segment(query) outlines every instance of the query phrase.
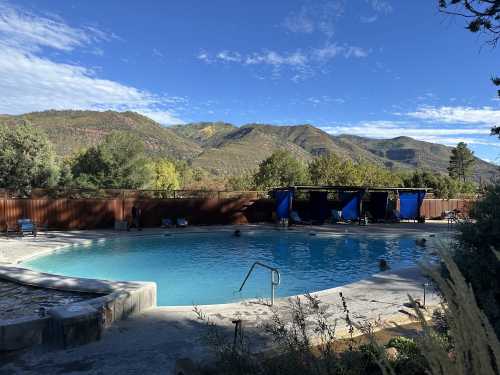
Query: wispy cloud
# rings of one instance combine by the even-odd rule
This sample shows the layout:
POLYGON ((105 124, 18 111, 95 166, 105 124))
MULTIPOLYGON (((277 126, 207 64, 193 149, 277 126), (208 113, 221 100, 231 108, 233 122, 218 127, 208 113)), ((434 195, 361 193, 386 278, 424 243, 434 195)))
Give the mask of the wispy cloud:
POLYGON ((429 106, 424 106, 415 111, 402 114, 410 117, 433 122, 471 124, 482 125, 487 127, 500 126, 500 110, 489 107, 482 107, 478 108, 458 106, 454 107, 448 106, 437 107, 429 106))
POLYGON ((328 1, 324 1, 308 2, 304 4, 296 11, 290 12, 281 25, 288 31, 294 33, 306 33, 308 34, 318 32, 331 39, 335 33, 335 27, 338 20, 345 12, 345 0, 332 0, 328 1))
POLYGON ((376 22, 379 18, 379 16, 383 15, 387 15, 393 12, 393 8, 390 2, 385 0, 364 0, 369 6, 370 11, 371 15, 367 16, 364 15, 360 16, 360 21, 367 24, 376 22))
POLYGON ((388 14, 392 12, 393 8, 390 2, 386 0, 365 0, 371 7, 375 12, 379 13, 388 14))
POLYGON ((161 58, 164 56, 162 52, 156 48, 153 48, 152 53, 153 56, 161 58))
POLYGON ((273 67, 275 74, 277 70, 286 67, 292 69, 294 72, 292 79, 304 79, 314 74, 317 67, 327 63, 336 58, 341 57, 346 59, 355 58, 363 58, 368 56, 371 51, 357 46, 331 44, 327 44, 319 48, 313 48, 306 51, 298 50, 290 52, 281 52, 270 50, 245 54, 235 51, 231 51, 225 50, 212 54, 202 50, 197 56, 198 59, 208 64, 223 63, 239 64, 245 66, 252 66, 261 65, 273 67))
POLYGON ((73 28, 58 20, 45 17, 41 17, 22 9, 10 5, 8 2, 0 1, 0 33, 2 36, 2 42, 16 48, 31 51, 37 50, 42 47, 47 47, 64 51, 70 51, 77 47, 87 45, 97 41, 107 40, 111 37, 106 33, 94 27, 78 28, 73 28))
POLYGON ((345 99, 338 97, 333 97, 326 95, 318 96, 320 97, 315 96, 306 98, 306 101, 313 104, 315 106, 321 105, 324 104, 343 104, 347 101, 345 99))
POLYGON ((451 146, 455 145, 459 142, 464 142, 469 144, 500 148, 500 143, 497 139, 490 136, 490 127, 500 125, 500 110, 489 107, 474 108, 470 107, 437 107, 425 106, 409 112, 395 113, 401 120, 364 121, 348 124, 335 124, 322 127, 327 132, 335 135, 348 134, 378 138, 392 138, 402 136, 408 136, 419 140, 451 146))
POLYGON ((350 134, 359 135, 366 134, 371 137, 378 138, 391 138, 401 136, 405 136, 417 138, 438 136, 459 135, 490 135, 486 129, 454 128, 445 128, 423 127, 416 123, 401 121, 388 121, 380 120, 378 121, 368 121, 351 124, 326 127, 327 131, 333 134, 350 134))
POLYGON ((75 48, 85 47, 92 51, 99 51, 94 43, 115 39, 114 35, 103 32, 94 27, 74 28, 65 23, 60 19, 37 15, 0 0, 0 92, 9 94, 0 95, 0 113, 16 114, 50 109, 133 110, 151 117, 164 124, 177 123, 182 122, 176 115, 172 101, 169 97, 158 95, 110 80, 99 78, 96 71, 77 64, 56 62, 44 56, 43 49, 54 49, 64 53, 69 53, 75 48))
POLYGON ((378 20, 378 15, 374 15, 370 16, 362 16, 360 17, 360 21, 363 23, 367 23, 367 24, 375 22, 378 20))

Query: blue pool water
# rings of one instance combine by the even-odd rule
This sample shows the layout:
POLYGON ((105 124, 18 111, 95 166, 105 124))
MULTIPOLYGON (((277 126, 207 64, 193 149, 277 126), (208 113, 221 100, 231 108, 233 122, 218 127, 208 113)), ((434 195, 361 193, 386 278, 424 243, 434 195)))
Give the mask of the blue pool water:
POLYGON ((242 293, 237 292, 248 270, 256 260, 280 269, 281 284, 276 291, 278 297, 288 296, 323 290, 363 279, 378 271, 378 259, 385 258, 393 268, 411 266, 422 257, 424 249, 415 245, 415 237, 379 237, 356 235, 336 235, 297 233, 283 231, 269 232, 244 232, 241 237, 235 237, 230 233, 221 231, 209 233, 183 233, 166 236, 150 236, 107 240, 84 246, 72 247, 25 262, 24 266, 40 271, 69 276, 115 280, 140 281, 155 281, 158 286, 158 305, 181 305, 225 303, 241 299, 258 297, 270 298, 270 274, 268 270, 257 268, 248 281, 242 293))

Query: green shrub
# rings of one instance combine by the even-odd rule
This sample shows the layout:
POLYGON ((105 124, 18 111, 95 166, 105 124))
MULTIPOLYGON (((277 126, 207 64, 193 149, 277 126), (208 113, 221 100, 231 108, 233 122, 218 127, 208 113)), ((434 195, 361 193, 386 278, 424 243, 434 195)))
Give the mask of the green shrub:
POLYGON ((484 312, 494 327, 496 333, 500 338, 500 263, 494 252, 500 250, 500 183, 487 189, 485 197, 473 207, 471 214, 475 222, 466 223, 459 227, 458 245, 454 253, 454 260, 467 282, 471 284, 479 306, 484 312))
POLYGON ((415 341, 413 339, 401 336, 398 336, 391 339, 386 346, 388 347, 393 347, 397 349, 399 358, 407 358, 405 359, 415 358, 420 355, 420 352, 415 341))

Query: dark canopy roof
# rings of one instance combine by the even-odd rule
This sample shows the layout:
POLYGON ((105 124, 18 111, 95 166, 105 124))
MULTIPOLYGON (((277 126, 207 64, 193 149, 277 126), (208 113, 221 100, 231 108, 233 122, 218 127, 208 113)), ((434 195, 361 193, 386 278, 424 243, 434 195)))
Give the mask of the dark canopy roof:
POLYGON ((332 186, 328 185, 322 186, 294 185, 296 186, 281 187, 272 189, 272 191, 288 190, 301 191, 330 191, 334 192, 353 191, 378 192, 397 192, 401 191, 414 192, 426 192, 431 191, 431 189, 425 188, 412 188, 390 187, 383 187, 385 188, 378 187, 356 186, 332 186))

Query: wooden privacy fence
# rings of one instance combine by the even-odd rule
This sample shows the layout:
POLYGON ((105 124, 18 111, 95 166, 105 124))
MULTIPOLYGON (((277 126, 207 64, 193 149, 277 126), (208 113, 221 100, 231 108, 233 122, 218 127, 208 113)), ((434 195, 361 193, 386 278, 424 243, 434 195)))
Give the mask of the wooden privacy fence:
POLYGON ((422 215, 429 219, 436 219, 440 218, 443 212, 447 211, 458 210, 466 215, 469 214, 471 208, 475 201, 476 200, 470 199, 424 199, 421 208, 421 215, 422 215))
POLYGON ((0 199, 0 229, 15 228, 18 219, 25 218, 31 218, 40 228, 55 229, 78 229, 113 228, 115 220, 131 220, 131 210, 134 205, 142 209, 142 225, 146 227, 155 227, 160 226, 162 218, 171 218, 186 217, 190 223, 195 225, 214 224, 239 224, 268 221, 272 220, 272 213, 274 205, 272 200, 246 196, 224 198, 211 197, 203 198, 168 198, 164 199, 144 198, 79 199, 43 198, 8 198, 0 199))
MULTIPOLYGON (((221 224, 240 224, 272 221, 274 208, 274 201, 258 193, 240 193, 216 192, 202 196, 197 196, 190 194, 177 194, 177 198, 153 198, 138 194, 118 194, 114 197, 104 198, 52 198, 48 197, 14 198, 7 195, 0 195, 0 230, 16 227, 17 220, 23 218, 31 218, 40 228, 55 229, 80 229, 113 228, 115 220, 131 220, 131 210, 134 204, 142 209, 142 225, 146 227, 155 227, 160 226, 162 218, 171 218, 186 217, 191 224, 198 225, 221 224)), ((421 208, 421 214, 430 219, 439 218, 444 211, 459 210, 467 214, 474 201, 463 199, 425 199, 421 208)), ((307 201, 298 201, 293 204, 298 209, 307 207, 307 201)))

